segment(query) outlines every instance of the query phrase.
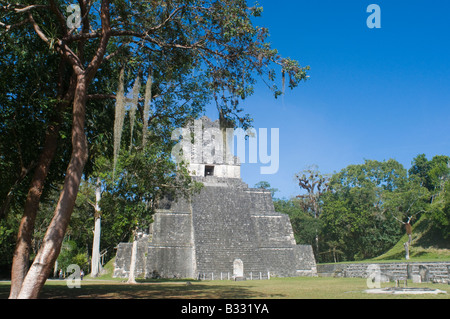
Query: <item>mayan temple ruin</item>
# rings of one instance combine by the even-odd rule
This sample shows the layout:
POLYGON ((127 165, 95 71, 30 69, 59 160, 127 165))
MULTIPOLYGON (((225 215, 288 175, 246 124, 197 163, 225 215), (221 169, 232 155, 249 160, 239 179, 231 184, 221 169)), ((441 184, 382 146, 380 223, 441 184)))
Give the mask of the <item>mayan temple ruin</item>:
MULTIPOLYGON (((194 142, 190 153, 186 152, 191 175, 195 180, 204 183, 202 190, 188 199, 182 198, 175 201, 167 200, 161 202, 154 216, 154 221, 147 234, 143 234, 139 241, 135 273, 136 277, 150 278, 154 277, 169 278, 218 279, 267 279, 271 277, 316 276, 317 272, 311 245, 296 245, 291 224, 288 216, 275 211, 270 190, 249 188, 241 179, 239 158, 232 156, 221 162, 228 154, 219 150, 217 145, 222 145, 220 141, 222 136, 218 121, 212 122, 204 116, 197 124, 201 124, 200 142, 194 142), (199 149, 208 149, 210 156, 199 156, 199 149), (215 148, 209 144, 215 140, 215 148)), ((120 243, 117 248, 114 277, 128 277, 131 259, 132 243, 120 243)))

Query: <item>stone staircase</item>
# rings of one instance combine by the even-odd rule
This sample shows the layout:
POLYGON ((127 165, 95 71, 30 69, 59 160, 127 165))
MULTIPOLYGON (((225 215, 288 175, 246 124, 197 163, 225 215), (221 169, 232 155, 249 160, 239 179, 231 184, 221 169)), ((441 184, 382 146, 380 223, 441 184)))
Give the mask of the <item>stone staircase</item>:
POLYGON ((197 212, 194 216, 193 223, 195 231, 195 240, 197 264, 197 271, 201 274, 203 273, 208 274, 213 270, 217 273, 223 272, 224 273, 232 272, 233 268, 233 261, 240 258, 244 264, 244 271, 262 272, 266 271, 264 263, 255 252, 258 248, 255 244, 256 230, 254 225, 246 212, 248 201, 244 197, 243 193, 233 188, 223 188, 209 187, 202 190, 201 199, 195 202, 193 209, 197 212))

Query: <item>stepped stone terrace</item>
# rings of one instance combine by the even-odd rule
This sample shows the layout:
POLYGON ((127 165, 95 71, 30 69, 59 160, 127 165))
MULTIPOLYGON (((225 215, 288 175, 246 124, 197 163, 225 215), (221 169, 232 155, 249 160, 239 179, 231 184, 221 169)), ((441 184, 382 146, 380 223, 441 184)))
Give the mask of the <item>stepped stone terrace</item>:
MULTIPOLYGON (((232 163, 216 167, 215 163, 191 163, 192 177, 205 185, 200 192, 187 199, 171 200, 167 199, 161 202, 148 233, 142 236, 138 244, 138 253, 135 273, 137 277, 185 278, 202 279, 267 279, 271 277, 317 276, 316 266, 311 245, 296 245, 291 224, 288 216, 275 211, 270 190, 249 188, 240 178, 240 166, 237 160, 232 163)), ((120 243, 117 248, 114 277, 127 277, 129 273, 132 247, 132 243, 120 243)), ((219 127, 218 121, 212 122, 204 118, 206 125, 219 127)))

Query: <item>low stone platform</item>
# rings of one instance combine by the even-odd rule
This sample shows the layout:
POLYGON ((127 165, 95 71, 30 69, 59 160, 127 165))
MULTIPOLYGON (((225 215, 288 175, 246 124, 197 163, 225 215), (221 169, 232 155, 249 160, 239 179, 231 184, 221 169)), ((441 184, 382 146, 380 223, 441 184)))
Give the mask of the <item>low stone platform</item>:
POLYGON ((369 273, 372 266, 379 267, 381 277, 383 282, 405 279, 412 279, 415 283, 426 282, 450 284, 450 262, 399 262, 397 263, 375 263, 323 264, 318 264, 317 269, 318 275, 324 277, 368 278, 369 273))
POLYGON ((371 289, 365 290, 366 293, 373 294, 391 294, 396 295, 411 294, 415 295, 426 294, 448 294, 446 293, 448 292, 437 289, 423 288, 406 288, 393 287, 389 288, 381 288, 371 289))

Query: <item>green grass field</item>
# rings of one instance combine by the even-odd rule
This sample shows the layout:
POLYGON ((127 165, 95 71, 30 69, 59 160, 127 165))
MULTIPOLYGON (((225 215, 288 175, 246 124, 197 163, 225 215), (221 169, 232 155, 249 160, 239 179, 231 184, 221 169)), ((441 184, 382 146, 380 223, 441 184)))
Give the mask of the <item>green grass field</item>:
MULTIPOLYGON (((441 284, 415 284, 409 283, 408 287, 424 287, 446 291, 448 294, 431 295, 372 295, 364 292, 367 288, 365 279, 355 278, 337 278, 317 277, 315 278, 276 278, 269 280, 232 282, 234 281, 192 281, 190 285, 186 285, 186 281, 147 281, 133 285, 127 284, 119 280, 98 280, 86 279, 81 282, 81 288, 68 288, 64 280, 49 280, 43 290, 40 297, 44 299, 450 299, 450 286, 441 284)), ((10 282, 0 282, 0 299, 8 298, 10 282)), ((392 287, 394 283, 384 283, 381 288, 392 287)))

